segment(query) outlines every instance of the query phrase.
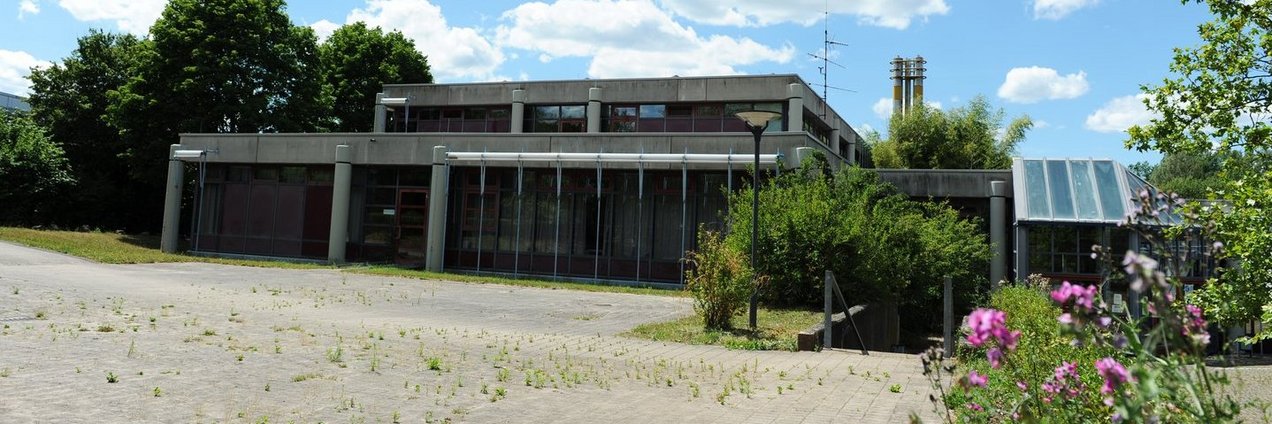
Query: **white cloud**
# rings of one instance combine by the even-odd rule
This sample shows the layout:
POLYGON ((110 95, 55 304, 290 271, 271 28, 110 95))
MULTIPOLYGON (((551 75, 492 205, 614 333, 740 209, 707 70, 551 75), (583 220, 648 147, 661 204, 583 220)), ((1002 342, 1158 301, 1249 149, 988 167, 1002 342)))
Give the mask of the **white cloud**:
POLYGON ((428 57, 432 72, 441 81, 462 79, 494 80, 494 70, 504 62, 505 56, 495 45, 475 28, 448 26, 440 8, 426 0, 368 0, 365 9, 355 9, 345 18, 348 23, 362 21, 373 27, 378 26, 388 31, 397 30, 414 40, 416 48, 428 57))
POLYGON ((795 56, 794 46, 770 47, 750 39, 719 36, 701 37, 693 29, 677 23, 665 12, 649 1, 582 0, 560 0, 550 5, 539 2, 526 3, 504 13, 502 19, 508 24, 498 27, 497 34, 501 45, 539 52, 541 61, 564 57, 592 57, 587 75, 593 78, 642 77, 681 75, 717 75, 738 73, 734 66, 765 62, 787 63, 795 56))
POLYGON ((1060 75, 1055 69, 1034 66, 1013 68, 1006 75, 1005 80, 998 90, 998 96, 1011 102, 1022 103, 1033 103, 1043 100, 1072 99, 1085 94, 1089 89, 1085 73, 1080 71, 1076 74, 1060 75))
POLYGON ((39 60, 25 51, 12 51, 0 49, 0 91, 18 95, 25 96, 29 93, 31 83, 28 78, 31 68, 41 68, 51 66, 50 62, 39 60))
POLYGON ((1080 9, 1097 5, 1100 0, 1035 0, 1034 5, 1034 15, 1035 19, 1041 19, 1058 20, 1063 18, 1071 13, 1080 9))
POLYGON ((777 1, 765 0, 659 0, 663 7, 678 15, 697 22, 715 25, 746 26, 766 26, 789 22, 809 26, 823 19, 825 13, 856 16, 859 23, 898 29, 906 29, 914 19, 925 19, 932 15, 945 15, 950 9, 944 0, 860 0, 850 1, 796 0, 777 1))
POLYGON ((323 42, 342 25, 323 19, 308 26, 315 31, 315 33, 319 41, 323 42))
POLYGON ((38 14, 40 11, 38 4, 33 0, 21 0, 18 7, 19 12, 18 17, 19 20, 22 20, 27 14, 34 15, 38 14))
POLYGON ((889 119, 893 111, 893 98, 884 97, 877 100, 872 107, 872 111, 881 119, 889 119))
POLYGON ((943 106, 941 102, 937 101, 925 101, 924 103, 929 107, 936 109, 943 109, 943 106))
POLYGON ((1114 98, 1086 117, 1085 128, 1093 131, 1105 133, 1115 133, 1122 132, 1134 125, 1147 124, 1155 115, 1147 109, 1142 100, 1148 97, 1144 94, 1138 94, 1114 98))
POLYGON ((168 0, 59 0, 58 4, 72 15, 78 21, 114 21, 119 29, 137 35, 145 35, 151 26, 160 16, 168 0))
POLYGON ((1052 126, 1049 122, 1042 120, 1033 120, 1033 129, 1042 129, 1047 128, 1052 126))

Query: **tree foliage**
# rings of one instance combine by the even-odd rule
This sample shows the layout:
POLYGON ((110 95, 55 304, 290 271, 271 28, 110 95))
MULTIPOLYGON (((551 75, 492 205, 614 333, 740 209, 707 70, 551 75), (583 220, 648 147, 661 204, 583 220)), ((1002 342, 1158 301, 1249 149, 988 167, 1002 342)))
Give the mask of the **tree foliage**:
POLYGON ((135 221, 131 206, 138 195, 129 175, 129 167, 122 157, 126 149, 117 129, 107 123, 109 93, 118 89, 135 74, 137 53, 141 42, 136 36, 107 33, 94 30, 78 39, 76 48, 68 58, 49 67, 33 69, 31 75, 32 93, 29 99, 32 120, 47 130, 49 138, 61 145, 79 183, 70 199, 63 218, 77 225, 113 228, 144 228, 147 224, 135 221))
POLYGON ((36 224, 56 213, 54 209, 63 193, 74 181, 70 174, 68 165, 61 148, 49 140, 43 131, 23 113, 0 110, 0 182, 0 206, 0 222, 7 224, 36 224))
POLYGON ((318 61, 316 38, 311 28, 293 26, 281 0, 173 0, 168 3, 159 19, 151 28, 150 39, 139 52, 138 72, 113 95, 109 114, 111 123, 118 128, 127 147, 126 153, 133 176, 152 197, 141 202, 136 209, 149 222, 158 223, 168 145, 178 142, 180 133, 209 133, 308 132, 318 130, 329 109, 329 101, 324 97, 318 61))
POLYGON ((1164 191, 1173 192, 1185 198, 1192 199, 1205 199, 1210 190, 1223 188, 1223 181, 1219 176, 1221 161, 1219 156, 1208 150, 1194 154, 1169 154, 1163 157, 1162 162, 1156 166, 1148 177, 1149 182, 1159 189, 1164 191))
POLYGON ((318 49, 324 80, 333 99, 333 117, 332 130, 339 132, 370 132, 373 126, 375 95, 381 91, 384 84, 403 83, 432 83, 433 79, 426 58, 416 50, 414 42, 397 31, 385 33, 378 27, 369 28, 362 22, 341 26, 318 49))
POLYGON ((1026 115, 1016 118, 1002 128, 1004 113, 1001 109, 995 110, 983 96, 977 96, 966 105, 947 112, 924 104, 917 105, 905 114, 894 113, 889 123, 889 134, 886 140, 876 139, 871 149, 876 166, 883 168, 938 169, 1004 169, 1010 167, 1015 146, 1021 142, 1033 123, 1026 115))
POLYGON ((1145 86, 1147 107, 1159 115, 1148 124, 1131 128, 1127 146, 1142 150, 1155 149, 1169 155, 1194 155, 1214 152, 1220 159, 1221 187, 1211 187, 1210 197, 1226 201, 1221 205, 1194 205, 1201 226, 1212 231, 1213 236, 1223 243, 1228 254, 1240 263, 1240 271, 1223 273, 1199 292, 1208 316, 1216 317, 1225 325, 1261 318, 1272 323, 1272 254, 1272 210, 1272 170, 1268 167, 1272 146, 1272 0, 1233 1, 1223 0, 1204 0, 1215 19, 1197 27, 1202 42, 1198 46, 1178 48, 1170 68, 1175 75, 1154 86, 1145 86))
MULTIPOLYGON (((760 222, 757 248, 760 253, 755 272, 769 280, 761 292, 766 302, 778 305, 821 305, 824 271, 833 271, 850 303, 896 302, 906 310, 926 312, 905 315, 909 328, 923 327, 939 321, 940 301, 944 274, 954 278, 959 307, 965 307, 981 289, 990 254, 987 239, 974 221, 961 219, 955 210, 943 204, 911 201, 872 172, 855 167, 831 174, 811 163, 772 180, 760 190, 760 222)), ((726 243, 741 252, 750 252, 751 190, 746 188, 729 197, 729 214, 733 229, 726 237, 726 243)))

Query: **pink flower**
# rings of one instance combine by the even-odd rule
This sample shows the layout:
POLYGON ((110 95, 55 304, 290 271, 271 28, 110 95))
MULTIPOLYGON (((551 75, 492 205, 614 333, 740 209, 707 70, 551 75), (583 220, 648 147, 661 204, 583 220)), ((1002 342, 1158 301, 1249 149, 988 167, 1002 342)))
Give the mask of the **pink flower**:
POLYGON ((975 347, 980 347, 995 334, 995 329, 1005 327, 1005 322, 1006 316, 1004 312, 992 309, 978 308, 968 315, 967 320, 967 324, 972 333, 967 336, 968 343, 975 347))
POLYGON ((992 368, 996 369, 1000 368, 1003 358, 1003 354, 1000 348, 995 347, 990 349, 986 352, 987 358, 992 368))
POLYGON ((1095 285, 1081 286, 1072 284, 1065 280, 1060 287, 1050 293, 1051 299, 1062 306, 1072 300, 1075 306, 1080 306, 1082 312, 1090 312, 1094 311, 1094 300, 1098 289, 1095 285))
POLYGON ((1095 364, 1097 371, 1104 379, 1104 384, 1100 391, 1105 394, 1111 394, 1122 384, 1133 380, 1128 370, 1121 364, 1114 359, 1109 357, 1105 357, 1096 361, 1095 364))
POLYGON ((976 403, 969 403, 965 405, 970 409, 976 411, 983 411, 983 407, 976 403))
POLYGON ((986 375, 982 375, 978 373, 974 370, 973 370, 968 373, 967 377, 968 385, 973 386, 986 387, 988 379, 986 375))
POLYGON ((1186 306, 1186 320, 1181 329, 1183 336, 1187 337, 1191 337, 1194 343, 1203 346, 1208 345, 1210 341, 1210 337, 1209 333, 1206 329, 1207 323, 1203 317, 1203 313, 1201 309, 1194 305, 1190 304, 1186 306))
POLYGON ((1058 318, 1059 323, 1066 325, 1069 325, 1073 323, 1073 319, 1071 314, 1069 313, 1062 313, 1058 318))
POLYGON ((1016 381, 1016 386, 1023 392, 1028 390, 1028 385, 1023 381, 1016 381))

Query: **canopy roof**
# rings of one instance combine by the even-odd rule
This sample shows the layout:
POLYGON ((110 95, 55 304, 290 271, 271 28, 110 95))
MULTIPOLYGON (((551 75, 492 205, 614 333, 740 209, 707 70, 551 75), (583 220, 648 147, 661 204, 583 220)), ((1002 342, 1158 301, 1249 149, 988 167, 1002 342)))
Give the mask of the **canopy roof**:
MULTIPOLYGON (((1116 224, 1124 220, 1129 212, 1136 209, 1140 191, 1147 189, 1151 195, 1156 195, 1156 189, 1143 179, 1115 161, 1106 159, 1014 158, 1013 163, 1013 182, 1016 221, 1116 224)), ((1163 221, 1175 221, 1176 217, 1168 217, 1163 221)))

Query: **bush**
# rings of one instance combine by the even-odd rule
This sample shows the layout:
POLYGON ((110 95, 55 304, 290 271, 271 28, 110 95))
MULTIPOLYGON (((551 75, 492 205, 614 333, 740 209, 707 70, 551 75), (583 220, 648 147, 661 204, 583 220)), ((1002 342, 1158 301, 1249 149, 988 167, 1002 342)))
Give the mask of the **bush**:
POLYGON ((702 228, 699 232, 698 251, 687 253, 686 288, 693 294, 695 311, 703 318, 705 327, 709 329, 727 329, 731 328, 730 319, 747 305, 752 286, 752 273, 747 263, 747 257, 739 251, 725 244, 719 233, 702 228))
MULTIPOLYGON (((871 171, 853 167, 832 174, 818 161, 809 160, 801 168, 769 180, 760 193, 760 231, 757 238, 759 257, 755 272, 770 279, 760 292, 765 303, 780 306, 821 305, 824 274, 828 269, 834 272, 849 303, 895 302, 903 309, 924 312, 905 315, 904 327, 918 330, 939 327, 943 277, 950 274, 955 280, 956 307, 967 308, 986 285, 982 273, 990 256, 987 240, 976 221, 963 219, 951 208, 943 204, 912 201, 871 171)), ((741 252, 750 252, 751 202, 752 194, 750 188, 731 194, 729 211, 734 230, 726 236, 726 244, 741 252)))
POLYGON ((1021 333, 1015 352, 1010 354, 1009 365, 994 369, 986 358, 987 347, 973 347, 969 344, 960 343, 957 356, 966 369, 987 377, 987 387, 974 390, 953 389, 946 397, 946 404, 958 410, 969 421, 991 421, 1008 418, 992 415, 997 412, 1014 411, 1024 416, 1043 419, 1047 416, 1057 422, 1078 422, 1095 417, 1108 417, 1111 412, 1099 391, 1102 383, 1094 365, 1097 359, 1116 355, 1114 350, 1106 346, 1075 347, 1071 342, 1073 338, 1063 334, 1055 318, 1063 313, 1049 298, 1044 288, 1022 284, 1003 287, 990 296, 990 307, 1005 312, 1006 326, 1021 333), (1044 383, 1055 380, 1056 368, 1067 362, 1074 364, 1078 380, 1066 386, 1073 389, 1057 396, 1049 393, 1041 387, 1044 383), (1023 393, 1034 399, 1047 399, 1047 401, 1031 403, 1039 409, 1015 411, 1016 405, 1023 393), (967 406, 975 405, 983 407, 983 412, 967 406), (1024 382, 1024 390, 1016 382, 1024 382))

